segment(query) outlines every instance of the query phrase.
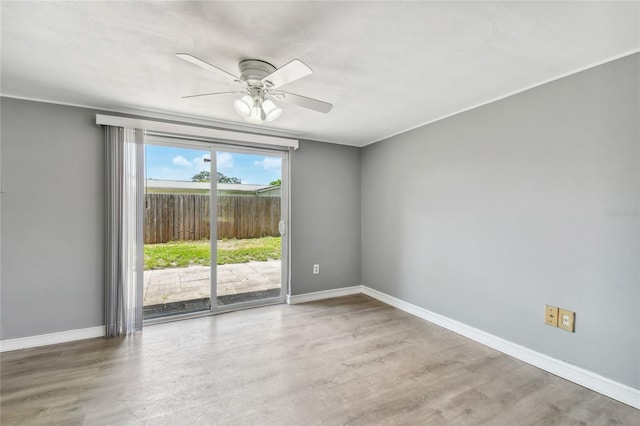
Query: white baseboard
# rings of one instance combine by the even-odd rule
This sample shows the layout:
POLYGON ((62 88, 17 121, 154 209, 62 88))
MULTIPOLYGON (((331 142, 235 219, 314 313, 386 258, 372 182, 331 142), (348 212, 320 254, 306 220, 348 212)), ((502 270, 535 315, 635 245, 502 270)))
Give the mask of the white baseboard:
POLYGON ((365 286, 362 286, 362 293, 406 312, 440 326, 527 363, 582 386, 638 409, 640 409, 640 390, 631 387, 599 375, 595 373, 543 354, 506 340, 438 314, 365 286))
POLYGON ((294 304, 303 303, 320 300, 344 296, 362 293, 362 286, 358 285, 359 286, 345 287, 334 289, 328 290, 302 294, 298 295, 288 295, 286 300, 288 304, 294 304))
POLYGON ((71 330, 60 332, 12 339, 0 340, 0 352, 5 352, 17 350, 61 343, 85 339, 105 336, 105 326, 98 326, 83 329, 71 330))

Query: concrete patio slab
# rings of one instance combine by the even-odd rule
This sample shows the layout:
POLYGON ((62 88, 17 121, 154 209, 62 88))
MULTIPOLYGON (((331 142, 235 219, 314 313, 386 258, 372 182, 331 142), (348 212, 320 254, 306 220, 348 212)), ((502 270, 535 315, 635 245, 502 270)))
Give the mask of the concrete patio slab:
MULTIPOLYGON (((184 301, 194 299, 206 298, 210 296, 210 266, 190 266, 183 268, 175 268, 144 271, 143 283, 144 287, 144 306, 184 301)), ((239 294, 281 288, 281 261, 266 261, 239 264, 219 265, 217 271, 217 290, 218 296, 227 296, 239 294)))

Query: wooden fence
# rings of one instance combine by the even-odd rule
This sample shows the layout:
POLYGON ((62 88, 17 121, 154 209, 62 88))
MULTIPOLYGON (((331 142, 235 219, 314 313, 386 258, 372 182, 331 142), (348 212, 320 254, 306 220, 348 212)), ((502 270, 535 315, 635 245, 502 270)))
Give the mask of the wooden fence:
MULTIPOLYGON (((210 204, 208 195, 182 194, 146 194, 145 199, 144 224, 144 244, 162 243, 172 241, 210 239, 210 204)), ((217 206, 217 233, 218 239, 229 238, 241 239, 280 235, 278 226, 281 216, 281 197, 267 197, 219 196, 217 206)))

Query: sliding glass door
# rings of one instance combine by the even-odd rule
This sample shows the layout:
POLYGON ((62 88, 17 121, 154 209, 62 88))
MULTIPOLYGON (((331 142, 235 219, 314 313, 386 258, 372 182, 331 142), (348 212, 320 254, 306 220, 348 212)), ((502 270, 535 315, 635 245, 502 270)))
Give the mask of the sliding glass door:
POLYGON ((145 258, 144 285, 144 319, 150 320, 177 315, 224 311, 285 301, 287 277, 287 172, 288 152, 231 146, 153 136, 147 138, 145 149, 145 198, 144 221, 145 258))
POLYGON ((216 259, 215 284, 216 303, 218 309, 226 309, 268 300, 275 301, 284 300, 283 279, 286 262, 286 234, 286 178, 286 154, 262 150, 238 149, 232 150, 221 148, 216 150, 216 204, 217 242, 215 250, 216 259))
POLYGON ((145 149, 145 168, 144 239, 144 268, 143 295, 144 319, 150 319, 174 315, 206 311, 210 309, 211 290, 210 281, 211 248, 210 209, 211 186, 209 176, 211 150, 196 146, 180 145, 158 145, 146 144, 145 149))

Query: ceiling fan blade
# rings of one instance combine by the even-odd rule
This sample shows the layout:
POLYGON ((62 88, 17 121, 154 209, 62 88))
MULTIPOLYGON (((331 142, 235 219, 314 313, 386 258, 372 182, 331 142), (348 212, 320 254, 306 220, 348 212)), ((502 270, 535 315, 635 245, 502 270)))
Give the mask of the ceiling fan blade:
POLYGON ((228 92, 217 92, 201 94, 191 95, 187 96, 183 96, 182 99, 207 96, 215 95, 230 94, 243 94, 246 92, 238 91, 230 91, 228 92))
POLYGON ((215 72, 219 75, 229 79, 233 81, 238 81, 241 79, 219 68, 204 61, 189 54, 183 53, 179 53, 175 55, 179 58, 208 70, 215 72))
POLYGON ((302 96, 287 92, 279 92, 279 96, 275 99, 297 105, 306 108, 319 112, 323 113, 327 113, 331 110, 333 106, 332 104, 315 99, 302 96))
POLYGON ((269 75, 262 79, 262 83, 269 86, 269 88, 277 88, 292 82, 308 75, 312 73, 312 70, 300 60, 295 59, 275 71, 269 75))

